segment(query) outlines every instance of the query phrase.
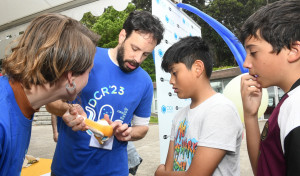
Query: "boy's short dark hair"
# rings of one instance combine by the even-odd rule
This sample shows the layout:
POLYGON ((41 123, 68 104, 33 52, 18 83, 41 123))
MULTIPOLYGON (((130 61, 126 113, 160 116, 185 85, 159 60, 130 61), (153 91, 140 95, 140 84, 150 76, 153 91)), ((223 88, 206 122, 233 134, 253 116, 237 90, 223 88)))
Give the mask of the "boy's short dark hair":
POLYGON ((207 78, 210 78, 212 71, 213 66, 213 62, 210 56, 209 49, 208 45, 205 43, 201 37, 193 37, 189 36, 179 40, 179 41, 171 46, 164 54, 161 66, 164 71, 169 72, 170 72, 170 68, 173 64, 177 63, 181 63, 185 64, 189 71, 196 60, 201 60, 204 64, 206 74, 207 78))
POLYGON ((300 1, 298 0, 285 1, 281 0, 283 1, 278 1, 267 5, 261 8, 247 19, 243 25, 241 29, 239 38, 242 43, 245 44, 245 40, 249 37, 253 37, 258 38, 258 32, 260 37, 272 45, 273 49, 273 52, 278 54, 282 48, 286 48, 290 49, 292 44, 296 41, 300 41, 300 1))
POLYGON ((164 29, 164 28, 161 22, 157 17, 153 16, 150 12, 144 11, 135 11, 131 12, 126 20, 123 25, 123 29, 125 29, 127 36, 126 34, 126 38, 127 38, 131 35, 132 31, 138 31, 144 33, 149 33, 153 34, 153 38, 157 40, 157 46, 161 41, 163 37, 164 29))

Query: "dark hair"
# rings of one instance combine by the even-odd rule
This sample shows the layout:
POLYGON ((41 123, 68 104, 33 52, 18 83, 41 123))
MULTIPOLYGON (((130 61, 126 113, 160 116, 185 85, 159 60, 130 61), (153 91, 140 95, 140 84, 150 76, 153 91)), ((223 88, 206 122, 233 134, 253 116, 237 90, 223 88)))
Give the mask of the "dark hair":
POLYGON ((163 37, 164 29, 164 28, 161 22, 157 17, 153 16, 150 12, 144 11, 135 11, 131 12, 126 20, 123 25, 123 29, 125 29, 126 33, 126 38, 128 38, 131 34, 133 30, 148 34, 149 33, 153 34, 153 38, 157 40, 157 46, 161 41, 163 37))
POLYGON ((281 49, 285 47, 290 49, 291 45, 296 41, 300 41, 300 0, 292 0, 290 1, 278 1, 267 5, 261 8, 247 19, 243 25, 241 29, 239 38, 242 43, 245 44, 245 40, 249 37, 259 38, 259 36, 266 41, 272 45, 274 54, 276 51, 278 55, 281 49))
POLYGON ((205 43, 201 37, 193 37, 189 36, 181 39, 170 47, 165 53, 161 64, 162 69, 166 72, 170 72, 170 68, 173 64, 177 63, 181 63, 185 64, 189 71, 196 60, 201 60, 204 64, 206 74, 207 78, 210 78, 212 72, 213 62, 211 56, 210 58, 209 48, 207 44, 205 43))
POLYGON ((83 74, 93 63, 96 46, 97 41, 100 37, 88 29, 79 22, 69 17, 59 14, 43 14, 32 21, 26 29, 19 40, 16 46, 12 48, 12 52, 8 57, 4 59, 2 64, 4 73, 12 80, 21 82, 25 88, 29 89, 33 85, 41 85, 47 83, 53 84, 65 73, 71 71, 75 76, 83 74))

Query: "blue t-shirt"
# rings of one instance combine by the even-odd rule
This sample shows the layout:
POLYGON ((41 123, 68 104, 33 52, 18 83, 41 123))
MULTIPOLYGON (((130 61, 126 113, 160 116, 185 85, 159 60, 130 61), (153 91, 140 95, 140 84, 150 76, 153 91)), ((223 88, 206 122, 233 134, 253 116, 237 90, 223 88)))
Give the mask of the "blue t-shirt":
POLYGON ((56 116, 57 124, 57 131, 59 134, 61 126, 62 122, 63 122, 62 117, 58 116, 56 116))
POLYGON ((23 114, 20 109, 15 99, 15 96, 6 76, 0 76, 0 113, 1 111, 0 120, 0 175, 7 176, 15 176, 20 175, 22 167, 23 162, 28 148, 30 139, 31 131, 32 120, 27 119, 23 114))
MULTIPOLYGON (((95 55, 94 66, 91 72, 87 86, 81 91, 80 100, 82 106, 86 112, 89 119, 96 121, 103 118, 103 114, 108 114, 112 121, 120 120, 128 124, 131 122, 133 115, 141 117, 149 117, 151 113, 151 106, 153 94, 153 86, 150 76, 140 67, 129 73, 124 73, 118 66, 113 63, 108 54, 108 49, 98 48, 95 55)), ((81 131, 75 132, 63 123, 62 123, 56 148, 51 168, 53 173, 58 176, 62 175, 67 176, 83 175, 123 176, 128 175, 127 142, 118 141, 115 137, 113 140, 112 150, 90 147, 91 134, 81 131)))

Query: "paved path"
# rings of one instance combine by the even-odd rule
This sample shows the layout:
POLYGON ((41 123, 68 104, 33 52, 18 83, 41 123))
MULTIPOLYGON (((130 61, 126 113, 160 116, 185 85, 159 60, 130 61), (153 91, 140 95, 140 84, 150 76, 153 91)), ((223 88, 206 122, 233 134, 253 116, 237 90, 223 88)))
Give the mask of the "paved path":
MULTIPOLYGON (((158 136, 159 132, 158 125, 150 125, 149 131, 145 138, 139 141, 133 142, 138 152, 143 159, 143 161, 138 170, 136 176, 153 176, 155 171, 157 167, 160 163, 159 144, 159 140, 158 136)), ((51 125, 45 125, 41 126, 32 126, 32 133, 31 142, 29 147, 28 154, 32 155, 36 157, 52 159, 56 144, 53 140, 52 129, 51 125)), ((240 156, 241 166, 241 176, 253 176, 250 164, 247 153, 245 135, 242 143, 240 156)), ((261 129, 265 122, 259 122, 261 129)))

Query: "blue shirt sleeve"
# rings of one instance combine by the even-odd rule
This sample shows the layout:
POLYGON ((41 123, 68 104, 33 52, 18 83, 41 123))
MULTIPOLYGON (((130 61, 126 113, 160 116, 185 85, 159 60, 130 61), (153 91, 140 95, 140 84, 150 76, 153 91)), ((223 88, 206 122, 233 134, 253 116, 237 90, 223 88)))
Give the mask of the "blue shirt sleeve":
POLYGON ((142 99, 140 103, 134 113, 134 115, 141 117, 145 117, 146 118, 150 117, 151 113, 151 108, 153 96, 153 85, 151 80, 150 77, 149 78, 150 80, 148 81, 147 82, 148 85, 147 85, 145 90, 144 91, 142 99))

